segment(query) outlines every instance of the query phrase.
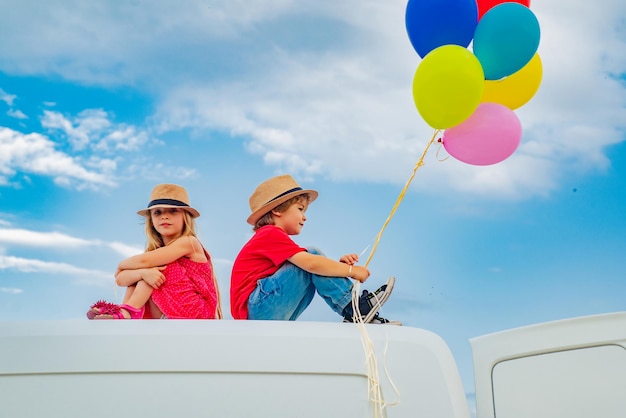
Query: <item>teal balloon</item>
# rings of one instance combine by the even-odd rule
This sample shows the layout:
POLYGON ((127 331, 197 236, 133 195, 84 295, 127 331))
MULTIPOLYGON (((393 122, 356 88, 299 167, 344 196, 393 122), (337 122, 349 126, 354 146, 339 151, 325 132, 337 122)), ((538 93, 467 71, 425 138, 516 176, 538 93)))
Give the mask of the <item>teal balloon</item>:
POLYGON ((473 52, 481 64, 487 80, 497 80, 515 73, 526 65, 533 57, 537 51, 540 39, 540 27, 537 18, 529 8, 516 2, 506 2, 495 6, 486 13, 477 24, 473 42, 473 52))

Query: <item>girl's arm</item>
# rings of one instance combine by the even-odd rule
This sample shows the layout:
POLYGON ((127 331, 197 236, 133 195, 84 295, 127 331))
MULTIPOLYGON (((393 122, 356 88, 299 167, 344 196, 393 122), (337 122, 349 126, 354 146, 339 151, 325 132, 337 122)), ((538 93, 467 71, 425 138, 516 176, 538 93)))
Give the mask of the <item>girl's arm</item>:
POLYGON ((136 284, 138 281, 143 280, 154 288, 158 288, 165 282, 165 276, 161 273, 166 267, 152 267, 154 268, 120 270, 115 274, 116 284, 121 287, 127 287, 136 284))
POLYGON ((362 266, 351 265, 343 262, 339 262, 318 254, 312 254, 305 251, 301 251, 288 259, 293 264, 311 273, 331 277, 349 277, 362 283, 369 277, 370 273, 368 269, 362 266))
POLYGON ((118 266, 118 271, 124 270, 145 268, 163 266, 168 264, 182 257, 191 257, 195 252, 197 239, 194 237, 187 236, 177 239, 169 245, 157 249, 133 256, 121 261, 118 266))

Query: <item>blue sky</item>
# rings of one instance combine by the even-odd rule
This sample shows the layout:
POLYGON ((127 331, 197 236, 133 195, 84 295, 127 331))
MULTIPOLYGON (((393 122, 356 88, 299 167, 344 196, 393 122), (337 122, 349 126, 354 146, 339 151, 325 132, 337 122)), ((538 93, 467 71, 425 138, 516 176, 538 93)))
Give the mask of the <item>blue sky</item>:
MULTIPOLYGON (((169 181, 187 187, 193 204, 201 213, 198 224, 201 239, 214 258, 223 295, 227 296, 231 262, 252 232, 246 222, 249 194, 262 179, 289 172, 305 187, 318 189, 321 197, 309 208, 307 224, 297 242, 317 246, 333 258, 370 247, 433 132, 412 104, 411 82, 420 59, 411 46, 404 25, 405 1, 346 0, 342 1, 249 0, 171 2, 163 0, 112 2, 8 0, 0 6, 0 320, 85 319, 86 308, 97 299, 119 300, 123 292, 113 286, 112 275, 120 259, 143 250, 143 226, 136 212, 146 206, 153 185, 169 181)), ((391 274, 397 277, 395 292, 381 313, 411 326, 425 328, 443 336, 455 355, 470 399, 473 386, 469 338, 513 327, 563 318, 624 310, 626 289, 626 4, 620 0, 606 0, 601 5, 575 0, 536 0, 530 4, 541 25, 540 53, 544 71, 541 87, 531 101, 516 111, 523 128, 522 144, 510 158, 493 166, 479 167, 461 163, 432 148, 385 232, 369 266, 373 273, 365 288, 376 288, 391 274)), ((336 321, 340 319, 317 299, 302 320, 336 321)))

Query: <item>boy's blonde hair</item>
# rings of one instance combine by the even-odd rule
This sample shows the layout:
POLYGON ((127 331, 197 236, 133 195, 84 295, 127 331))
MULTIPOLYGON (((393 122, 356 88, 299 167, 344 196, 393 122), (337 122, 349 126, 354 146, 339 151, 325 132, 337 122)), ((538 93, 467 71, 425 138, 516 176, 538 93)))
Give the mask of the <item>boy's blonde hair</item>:
POLYGON ((311 198, 308 193, 304 193, 293 197, 282 203, 265 214, 259 218, 259 219, 255 224, 253 230, 255 231, 260 228, 267 225, 275 225, 273 214, 272 212, 275 211, 281 213, 285 211, 290 207, 295 204, 300 203, 307 205, 311 202, 311 198))
MULTIPOLYGON (((146 252, 165 246, 161 235, 156 230, 152 221, 152 216, 146 216, 145 231, 147 237, 146 252)), ((183 211, 184 218, 183 219, 183 230, 181 236, 192 236, 197 238, 196 231, 196 226, 194 217, 187 211, 183 211)))

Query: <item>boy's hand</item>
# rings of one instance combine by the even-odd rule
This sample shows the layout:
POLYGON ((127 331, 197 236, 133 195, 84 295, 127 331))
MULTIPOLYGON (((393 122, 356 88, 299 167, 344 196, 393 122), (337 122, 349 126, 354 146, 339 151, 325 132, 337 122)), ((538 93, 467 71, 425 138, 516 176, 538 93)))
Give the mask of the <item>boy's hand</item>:
POLYGON ((341 262, 349 265, 353 265, 357 263, 359 259, 359 256, 356 254, 345 254, 347 255, 343 255, 339 260, 341 262))
POLYGON ((360 283, 364 283, 370 275, 369 271, 366 267, 353 265, 352 268, 351 275, 350 277, 355 280, 359 281, 360 283))

